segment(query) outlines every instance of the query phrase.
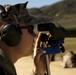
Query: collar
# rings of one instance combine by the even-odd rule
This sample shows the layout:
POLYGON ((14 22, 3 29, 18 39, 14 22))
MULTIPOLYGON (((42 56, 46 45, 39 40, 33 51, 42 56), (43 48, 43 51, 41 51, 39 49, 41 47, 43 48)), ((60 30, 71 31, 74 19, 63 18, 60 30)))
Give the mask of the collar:
POLYGON ((5 71, 13 75, 16 75, 16 70, 13 64, 4 51, 0 48, 0 67, 5 71))

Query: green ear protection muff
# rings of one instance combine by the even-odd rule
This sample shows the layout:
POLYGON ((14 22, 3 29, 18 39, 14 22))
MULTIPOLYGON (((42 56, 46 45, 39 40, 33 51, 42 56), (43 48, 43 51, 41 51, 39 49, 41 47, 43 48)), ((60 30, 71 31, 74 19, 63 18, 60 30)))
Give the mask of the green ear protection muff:
POLYGON ((18 45, 21 39, 21 31, 16 25, 10 24, 6 24, 3 28, 1 32, 1 37, 3 42, 4 42, 9 46, 14 46, 18 45))

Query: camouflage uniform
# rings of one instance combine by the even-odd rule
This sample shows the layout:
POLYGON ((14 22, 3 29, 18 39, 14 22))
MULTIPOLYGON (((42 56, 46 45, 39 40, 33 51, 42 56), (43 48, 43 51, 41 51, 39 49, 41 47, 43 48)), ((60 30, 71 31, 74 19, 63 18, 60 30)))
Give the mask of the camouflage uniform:
POLYGON ((0 51, 0 75, 17 75, 16 72, 14 65, 12 63, 8 57, 1 48, 0 51))

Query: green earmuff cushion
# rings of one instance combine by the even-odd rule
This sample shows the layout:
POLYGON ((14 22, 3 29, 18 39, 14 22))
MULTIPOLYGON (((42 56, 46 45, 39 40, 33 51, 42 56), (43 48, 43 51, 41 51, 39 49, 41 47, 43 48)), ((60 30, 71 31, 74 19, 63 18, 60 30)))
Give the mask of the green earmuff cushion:
POLYGON ((15 27, 17 26, 12 24, 8 24, 4 26, 2 30, 1 36, 3 41, 9 46, 14 46, 18 45, 21 39, 21 34, 19 28, 15 27))

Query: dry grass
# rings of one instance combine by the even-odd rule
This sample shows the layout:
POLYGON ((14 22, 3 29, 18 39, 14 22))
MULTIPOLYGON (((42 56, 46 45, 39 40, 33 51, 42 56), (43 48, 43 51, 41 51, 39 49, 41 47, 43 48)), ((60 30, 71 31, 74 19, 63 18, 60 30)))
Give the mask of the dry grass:
POLYGON ((75 52, 76 52, 76 38, 66 38, 64 41, 64 45, 66 52, 72 50, 75 52))

